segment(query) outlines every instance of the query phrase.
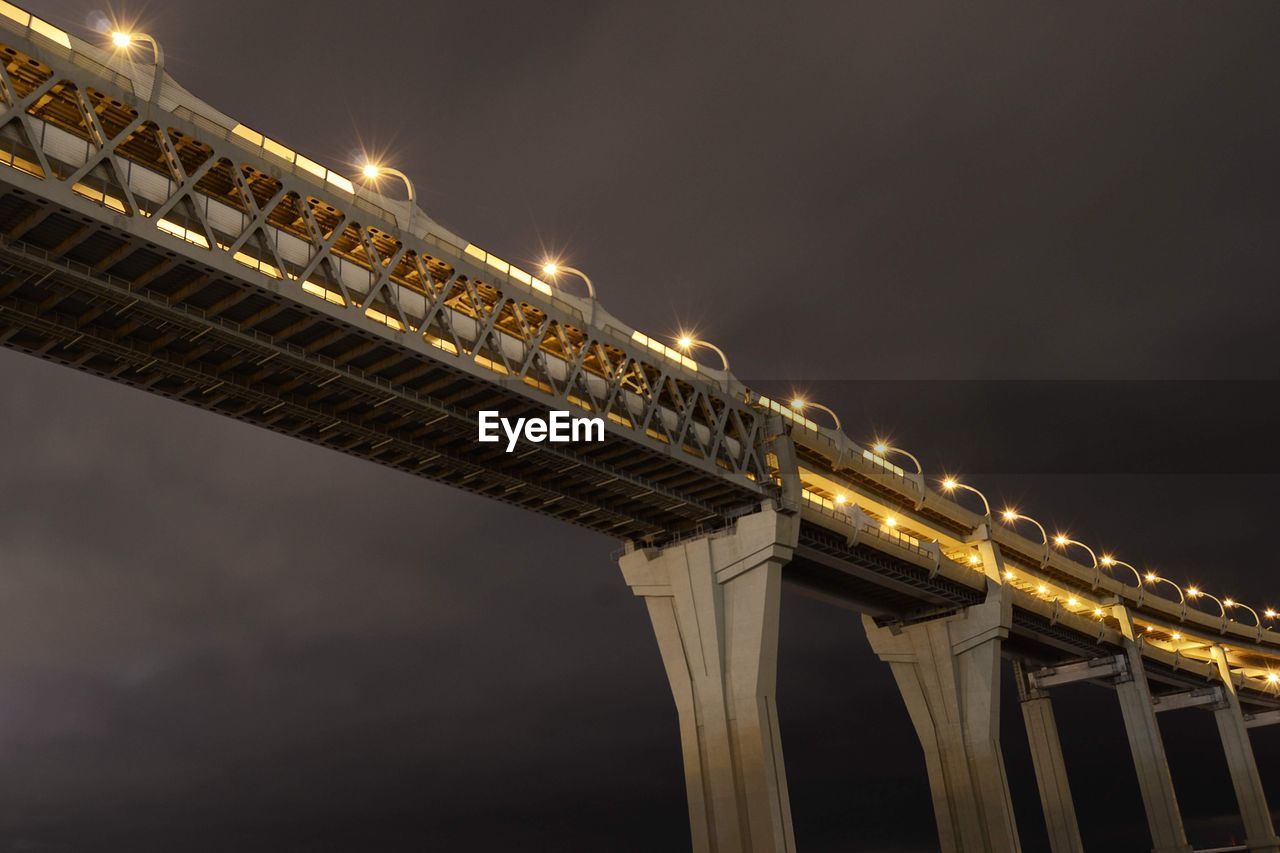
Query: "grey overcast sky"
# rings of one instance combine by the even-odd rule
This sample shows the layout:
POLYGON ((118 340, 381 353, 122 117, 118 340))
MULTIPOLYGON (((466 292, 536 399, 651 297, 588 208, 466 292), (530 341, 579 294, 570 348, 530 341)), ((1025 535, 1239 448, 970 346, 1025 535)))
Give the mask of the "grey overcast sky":
MULTIPOLYGON (((415 177, 426 211, 470 240, 527 265, 551 251, 590 271, 610 311, 656 336, 689 324, 727 350, 739 375, 765 388, 803 387, 841 411, 856 438, 886 429, 936 471, 947 465, 1081 537, 1258 604, 1280 590, 1265 537, 1274 527, 1278 284, 1280 5, 1271 2, 677 3, 655 2, 156 2, 108 7, 83 0, 29 0, 30 10, 82 36, 100 12, 136 21, 163 42, 174 77, 223 111, 320 161, 340 167, 372 149, 415 177)), ((7 487, 0 536, 0 851, 679 851, 689 847, 675 711, 644 610, 622 583, 606 539, 3 351, 0 473, 7 487)), ((887 670, 871 656, 857 619, 789 592, 784 600, 779 703, 797 838, 802 852, 936 850, 922 756, 887 670)), ((1142 850, 1146 828, 1113 694, 1066 688, 1057 709, 1088 849, 1142 850)), ((1233 796, 1211 717, 1189 711, 1160 719, 1191 835, 1201 845, 1238 835, 1233 796)), ((1017 704, 1007 700, 1003 723, 1011 783, 1026 850, 1047 849, 1017 704)), ((1280 802, 1280 732, 1258 731, 1254 743, 1273 802, 1280 802)))

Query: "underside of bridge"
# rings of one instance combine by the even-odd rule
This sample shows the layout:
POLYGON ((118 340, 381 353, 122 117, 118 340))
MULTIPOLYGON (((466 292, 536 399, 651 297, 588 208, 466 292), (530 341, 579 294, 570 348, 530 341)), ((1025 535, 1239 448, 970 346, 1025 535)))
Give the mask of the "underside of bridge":
POLYGON ((632 444, 612 437, 600 444, 525 446, 509 455, 501 444, 477 445, 475 411, 494 408, 510 418, 547 412, 500 382, 484 383, 378 336, 208 266, 0 182, 0 340, 5 346, 182 402, 620 538, 655 539, 722 525, 725 519, 755 506, 758 495, 665 456, 646 455, 632 444))

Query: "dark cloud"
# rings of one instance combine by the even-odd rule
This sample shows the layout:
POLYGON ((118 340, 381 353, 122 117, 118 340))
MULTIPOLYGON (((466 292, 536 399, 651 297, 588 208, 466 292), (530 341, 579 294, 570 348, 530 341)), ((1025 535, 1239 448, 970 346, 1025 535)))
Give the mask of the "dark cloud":
MULTIPOLYGON (((590 271, 611 311, 654 335, 691 323, 727 350, 739 374, 781 389, 798 380, 844 413, 852 435, 889 429, 936 469, 952 465, 1034 514, 1126 555, 1260 603, 1274 590, 1265 538, 1279 509, 1273 473, 1277 179, 1280 8, 1264 4, 1024 3, 727 4, 173 2, 126 8, 162 40, 180 82, 228 113, 329 164, 356 160, 362 141, 414 175, 431 215, 503 256, 530 262, 555 249, 590 271), (1046 384, 1039 379, 1202 379, 1201 383, 1046 384)), ((0 653, 0 850, 679 850, 688 843, 675 714, 644 610, 622 583, 605 539, 5 352, 0 357, 5 392, 0 653)), ((936 845, 922 758, 887 670, 870 655, 857 618, 788 592, 784 603, 779 703, 798 843, 803 851, 927 851, 936 845)), ((1142 849, 1145 825, 1113 695, 1065 689, 1057 709, 1088 849, 1142 849)), ((1176 783, 1195 842, 1220 842, 1238 830, 1231 789, 1208 715, 1162 715, 1176 783)), ((1003 722, 1013 793, 1026 850, 1046 849, 1017 703, 1007 694, 1003 722)), ((33 11, 81 34, 97 3, 48 0, 33 11)), ((1266 783, 1280 751, 1276 733, 1254 738, 1266 783)))

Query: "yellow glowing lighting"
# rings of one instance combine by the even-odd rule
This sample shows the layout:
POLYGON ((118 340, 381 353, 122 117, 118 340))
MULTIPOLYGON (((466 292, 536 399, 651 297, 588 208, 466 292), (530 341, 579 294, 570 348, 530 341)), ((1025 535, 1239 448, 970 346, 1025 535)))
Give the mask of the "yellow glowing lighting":
POLYGON ((1175 641, 1180 641, 1182 638, 1182 634, 1175 632, 1171 635, 1171 639, 1175 641))
POLYGON ((1237 603, 1231 598, 1225 598, 1222 603, 1226 607, 1234 607, 1237 603))
POLYGON ((362 175, 367 179, 376 179, 382 174, 382 167, 372 163, 366 163, 362 168, 362 175))
POLYGON ((1046 585, 1040 584, 1037 588, 1038 593, 1043 595, 1048 593, 1048 588, 1046 585))
POLYGON ((111 34, 112 43, 118 48, 127 48, 133 43, 133 35, 120 31, 116 31, 111 34))
POLYGON ((791 400, 790 403, 791 408, 798 410, 803 410, 808 404, 805 399, 797 397, 791 400))
POLYGON ((1079 604, 1078 600, 1074 597, 1069 597, 1068 602, 1068 606, 1075 607, 1079 604))
POLYGON ((842 505, 847 502, 847 497, 842 494, 836 496, 836 503, 842 505))
MULTIPOLYGON (((1100 608, 1095 608, 1093 612, 1095 616, 1099 617, 1103 617, 1103 610, 1100 608)), ((1147 629, 1150 630, 1150 628, 1147 629)))
POLYGON ((1188 587, 1185 591, 1187 596, 1192 597, 1197 597, 1202 593, 1197 587, 1191 586, 1193 587, 1188 587))
POLYGON ((1154 626, 1148 625, 1145 630, 1148 634, 1154 631, 1154 626))
POLYGON ((968 560, 969 563, 975 565, 979 563, 981 558, 976 554, 970 554, 968 560))
POLYGON ((1062 534, 1057 534, 1054 538, 1054 543, 1060 547, 1068 545, 1069 539, 1066 535, 1062 534))
POLYGON ((545 262, 541 270, 547 275, 554 276, 558 273, 559 267, 557 263, 553 262, 545 262))
POLYGON ((896 527, 897 523, 896 518, 890 516, 886 518, 885 523, 888 527, 896 527))
POLYGON ((1100 559, 1101 564, 1108 567, 1114 565, 1115 561, 1113 557, 1109 555, 1104 554, 1100 559))
POLYGON ((685 335, 677 339, 677 346, 682 350, 689 350, 693 345, 694 341, 692 337, 685 335))
POLYGON ((887 453, 889 449, 888 445, 882 441, 877 441, 873 446, 873 450, 878 454, 883 455, 887 453))
POLYGON ((942 481, 941 485, 944 489, 950 491, 955 489, 958 485, 957 481, 952 478, 947 478, 942 481))
POLYGON ((1266 677, 1268 682, 1274 684, 1280 682, 1280 674, 1269 672, 1266 677))
POLYGON ((1014 572, 1010 570, 1006 570, 1004 574, 1005 579, 1010 581, 1014 580, 1016 576, 1014 572))
POLYGON ((1270 619, 1274 619, 1278 617, 1280 613, 1273 609, 1269 608, 1264 611, 1264 617, 1270 619))
POLYGON ((1158 580, 1158 576, 1153 572, 1148 572, 1145 577, 1148 582, 1155 582, 1158 580))
POLYGON ((1018 514, 1016 510, 1010 509, 1005 509, 1002 513, 1003 520, 1011 522, 1018 520, 1018 514))

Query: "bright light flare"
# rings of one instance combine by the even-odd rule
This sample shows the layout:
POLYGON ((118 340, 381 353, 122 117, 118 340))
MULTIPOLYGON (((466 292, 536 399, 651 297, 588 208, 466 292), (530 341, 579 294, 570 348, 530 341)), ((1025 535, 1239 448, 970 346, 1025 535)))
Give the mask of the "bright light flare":
POLYGON ((694 339, 688 335, 682 335, 677 340, 677 347, 682 350, 687 351, 693 347, 694 339))
POLYGON ((1054 536, 1054 544, 1060 547, 1064 547, 1069 544, 1070 541, 1068 536, 1060 533, 1054 536))
POLYGON ((1201 595, 1201 591, 1195 586, 1191 586, 1186 588, 1185 592, 1187 596, 1193 598, 1197 597, 1201 595))
POLYGON ((944 490, 951 491, 957 488, 959 484, 954 478, 948 477, 941 482, 941 485, 944 490))
POLYGON ((1266 676, 1267 681, 1272 684, 1280 683, 1280 674, 1273 672, 1269 672, 1266 676))
POLYGON ((1104 566, 1109 567, 1115 565, 1116 561, 1112 556, 1108 554, 1104 554, 1100 559, 1100 563, 1104 566))
POLYGON ((373 163, 366 163, 361 170, 362 175, 367 179, 373 180, 379 178, 382 173, 382 167, 373 163))
POLYGON ((1175 641, 1179 641, 1182 639, 1182 635, 1178 632, 1173 632, 1170 638, 1175 641))
POLYGON ((559 263, 552 261, 546 261, 542 267, 542 272, 550 276, 555 276, 559 271, 559 263))
POLYGON ((111 33, 111 41, 116 47, 121 49, 129 47, 134 41, 133 35, 129 33, 117 30, 111 33))
POLYGON ((1154 583, 1159 579, 1157 575, 1153 572, 1148 572, 1145 576, 1146 581, 1154 583))
POLYGON ((1274 619, 1280 616, 1280 613, 1275 610, 1271 608, 1267 608, 1264 612, 1264 617, 1268 619, 1274 619))

